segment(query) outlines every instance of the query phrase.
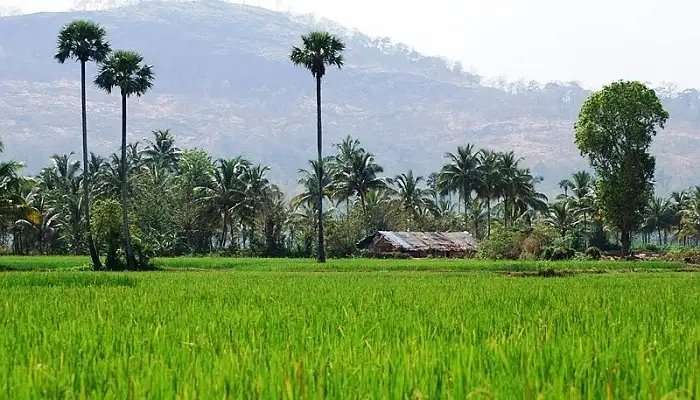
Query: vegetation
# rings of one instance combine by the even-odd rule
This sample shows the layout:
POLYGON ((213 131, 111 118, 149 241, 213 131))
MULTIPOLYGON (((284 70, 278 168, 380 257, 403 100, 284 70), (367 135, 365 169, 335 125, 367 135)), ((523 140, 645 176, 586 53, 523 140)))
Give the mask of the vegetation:
POLYGON ((326 32, 311 32, 310 34, 302 36, 303 47, 293 47, 290 57, 291 62, 296 65, 303 66, 311 72, 316 81, 317 119, 317 159, 318 187, 317 210, 318 258, 319 262, 325 262, 326 258, 324 242, 323 217, 323 203, 324 193, 323 189, 324 169, 322 150, 322 131, 321 92, 322 80, 326 73, 326 66, 336 66, 340 69, 344 62, 342 53, 345 47, 342 41, 326 32))
MULTIPOLYGON (((79 20, 66 25, 59 34, 57 50, 55 57, 59 63, 63 64, 67 59, 74 59, 80 62, 81 70, 81 111, 82 121, 82 146, 83 164, 88 166, 88 145, 86 99, 86 62, 103 62, 111 51, 109 44, 106 39, 106 31, 98 25, 89 21, 79 20)), ((84 210, 85 214, 84 223, 86 240, 94 269, 101 269, 102 266, 92 237, 90 219, 89 176, 83 179, 83 200, 80 205, 84 210)))
POLYGON ((203 150, 178 148, 174 134, 167 129, 153 131, 153 138, 144 144, 127 142, 127 97, 144 95, 153 83, 153 71, 137 53, 125 51, 110 52, 103 28, 83 20, 67 25, 59 36, 58 60, 100 61, 96 85, 106 91, 119 90, 122 98, 122 138, 120 151, 106 158, 86 151, 86 128, 83 133, 83 162, 73 160, 72 154, 54 155, 51 165, 34 177, 21 176, 21 164, 10 160, 0 164, 0 253, 21 254, 91 254, 93 267, 100 267, 100 254, 107 255, 108 269, 145 269, 150 258, 189 255, 281 256, 318 258, 358 256, 357 241, 379 230, 436 231, 470 231, 481 243, 480 257, 500 259, 533 259, 605 258, 621 248, 626 254, 633 242, 647 252, 697 245, 700 235, 700 187, 672 194, 669 199, 652 195, 653 161, 647 150, 653 135, 668 117, 651 90, 636 82, 617 82, 594 94, 582 109, 576 128, 578 146, 591 159, 596 175, 581 170, 559 184, 563 192, 550 200, 536 189, 542 178, 534 176, 513 151, 499 152, 467 144, 446 155, 442 168, 426 176, 410 171, 387 175, 375 155, 350 135, 334 146, 335 154, 322 157, 321 84, 329 66, 342 67, 344 44, 329 33, 315 32, 302 37, 303 46, 293 48, 289 59, 310 71, 317 82, 318 158, 299 171, 300 192, 291 197, 268 179, 269 168, 239 156, 214 160, 203 150), (120 233, 115 232, 115 212, 121 212, 120 233), (608 121, 610 112, 625 116, 625 120, 608 121), (89 225, 96 225, 93 255, 89 225), (88 217, 90 208, 96 208, 100 215, 88 217))
POLYGON ((0 290, 13 301, 0 302, 0 390, 8 398, 118 397, 126 393, 136 398, 339 398, 463 398, 482 396, 501 398, 539 397, 550 398, 622 398, 699 397, 700 389, 696 372, 700 367, 697 314, 688 311, 700 308, 698 275, 655 274, 641 279, 636 275, 593 275, 571 279, 528 279, 479 274, 419 273, 345 273, 335 274, 255 272, 106 274, 85 273, 31 274, 10 272, 0 275, 0 290))
POLYGON ((648 151, 658 128, 663 128, 669 116, 662 106, 654 91, 640 83, 619 81, 611 84, 594 94, 583 104, 576 127, 576 143, 582 153, 588 157, 598 177, 596 191, 600 209, 608 222, 619 230, 623 256, 630 253, 633 232, 642 225, 645 210, 653 193, 653 181, 655 166, 655 159, 648 151))

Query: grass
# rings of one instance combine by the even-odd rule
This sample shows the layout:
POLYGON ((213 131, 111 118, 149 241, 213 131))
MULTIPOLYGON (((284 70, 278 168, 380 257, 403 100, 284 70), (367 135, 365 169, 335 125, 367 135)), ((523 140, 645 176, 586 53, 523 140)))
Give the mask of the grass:
MULTIPOLYGON (((235 258, 217 257, 181 257, 179 258, 155 258, 152 263, 158 268, 169 270, 205 270, 213 269, 245 271, 286 271, 290 272, 311 271, 537 271, 550 269, 555 270, 590 271, 669 271, 687 268, 687 264, 676 262, 654 261, 624 262, 614 261, 508 261, 450 259, 391 259, 387 260, 373 259, 334 259, 323 265, 319 265, 312 259, 235 258)), ((90 262, 88 257, 76 256, 0 256, 0 271, 55 270, 74 270, 89 269, 90 262)))
MULTIPOLYGON (((1 272, 0 276, 0 398, 269 398, 638 398, 700 398, 700 275, 693 273, 668 273, 586 274, 568 278, 525 279, 489 273, 419 272, 317 272, 239 271, 256 266, 251 260, 223 261, 219 271, 198 272, 95 273, 89 272, 1 272)), ((391 261, 383 267, 397 269, 415 265, 391 261)), ((286 269, 262 260, 263 268, 286 269)), ((332 267, 343 270, 353 265, 339 262, 332 267)), ((429 268, 454 264, 432 261, 429 268)))

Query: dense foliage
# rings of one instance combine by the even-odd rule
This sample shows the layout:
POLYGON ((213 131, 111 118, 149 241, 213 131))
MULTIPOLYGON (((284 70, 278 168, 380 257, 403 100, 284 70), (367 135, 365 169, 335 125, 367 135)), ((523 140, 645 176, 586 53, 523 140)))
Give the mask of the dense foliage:
POLYGON ((661 104, 654 91, 639 82, 618 81, 606 86, 601 90, 592 94, 583 105, 576 126, 576 143, 582 154, 587 156, 598 177, 596 191, 600 209, 606 219, 619 230, 623 254, 629 254, 633 234, 642 224, 647 204, 653 193, 653 182, 655 167, 655 159, 650 153, 650 146, 658 128, 663 128, 669 116, 661 104))

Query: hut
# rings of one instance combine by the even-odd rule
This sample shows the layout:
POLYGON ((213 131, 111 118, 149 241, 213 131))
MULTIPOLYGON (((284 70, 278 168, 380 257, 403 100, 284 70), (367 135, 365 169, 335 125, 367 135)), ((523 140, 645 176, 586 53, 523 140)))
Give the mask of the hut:
POLYGON ((478 243, 470 233, 466 232, 411 232, 379 231, 357 243, 358 248, 367 250, 370 255, 380 257, 399 255, 419 258, 428 256, 441 257, 471 257, 477 252, 478 243))

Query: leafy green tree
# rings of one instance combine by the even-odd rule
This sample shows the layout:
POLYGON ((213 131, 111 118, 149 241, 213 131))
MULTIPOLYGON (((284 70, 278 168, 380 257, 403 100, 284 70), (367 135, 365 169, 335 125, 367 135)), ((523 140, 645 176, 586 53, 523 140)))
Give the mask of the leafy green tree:
MULTIPOLYGON (((100 26, 90 21, 82 20, 76 20, 63 27, 58 36, 57 52, 54 58, 62 64, 69 59, 73 59, 81 63, 81 97, 82 119, 82 137, 83 165, 88 166, 87 112, 86 107, 86 62, 103 62, 111 51, 110 46, 106 38, 106 31, 100 26)), ((85 174, 83 181, 83 207, 85 214, 85 228, 89 251, 94 269, 101 269, 102 265, 94 244, 91 232, 90 217, 90 182, 89 175, 85 174)))
POLYGON ((342 53, 346 47, 343 42, 331 34, 324 32, 313 32, 302 36, 303 47, 293 47, 290 57, 293 64, 302 66, 309 70, 316 80, 317 116, 317 146, 319 173, 320 180, 318 180, 320 196, 318 198, 318 261, 325 262, 325 256, 323 226, 323 189, 322 185, 323 179, 322 135, 321 100, 321 83, 326 71, 326 66, 336 66, 342 68, 344 61, 342 53))
POLYGON ((154 75, 152 67, 143 63, 143 57, 136 52, 119 50, 113 53, 105 60, 94 83, 109 94, 117 87, 120 91, 122 102, 121 171, 121 195, 123 227, 122 228, 124 245, 127 261, 127 266, 130 270, 136 267, 136 261, 131 244, 128 216, 128 202, 127 139, 127 99, 133 95, 140 96, 146 93, 153 85, 154 75))
POLYGON ((106 269, 113 270, 121 269, 123 266, 119 260, 118 253, 119 244, 121 240, 121 230, 122 226, 121 217, 122 213, 120 203, 114 199, 97 200, 94 206, 94 215, 95 231, 97 240, 100 245, 105 247, 107 256, 105 263, 106 269))
POLYGON ((644 212, 653 191, 653 181, 655 166, 655 159, 649 152, 649 148, 658 129, 663 127, 669 116, 653 90, 638 82, 631 81, 618 81, 606 86, 601 90, 592 94, 582 106, 575 128, 576 143, 583 156, 587 156, 598 177, 597 188, 597 196, 604 218, 621 233, 622 254, 626 257, 630 252, 632 233, 639 228, 644 218, 644 212))

